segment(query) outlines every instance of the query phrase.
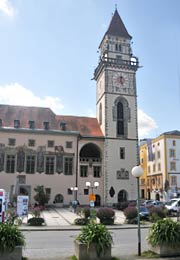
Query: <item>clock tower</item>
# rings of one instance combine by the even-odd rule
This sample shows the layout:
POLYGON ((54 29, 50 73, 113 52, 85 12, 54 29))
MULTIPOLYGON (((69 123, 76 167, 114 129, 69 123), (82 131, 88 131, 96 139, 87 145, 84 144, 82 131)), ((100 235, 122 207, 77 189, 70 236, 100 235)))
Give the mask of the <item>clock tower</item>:
POLYGON ((105 204, 108 205, 129 200, 135 199, 136 183, 135 178, 132 177, 131 170, 134 166, 138 164, 138 140, 137 115, 136 72, 139 66, 138 63, 138 59, 133 55, 131 47, 131 37, 125 27, 116 8, 109 26, 99 46, 100 54, 99 63, 94 73, 94 77, 97 83, 96 104, 96 108, 97 118, 100 126, 105 138, 104 151, 104 192, 105 204))

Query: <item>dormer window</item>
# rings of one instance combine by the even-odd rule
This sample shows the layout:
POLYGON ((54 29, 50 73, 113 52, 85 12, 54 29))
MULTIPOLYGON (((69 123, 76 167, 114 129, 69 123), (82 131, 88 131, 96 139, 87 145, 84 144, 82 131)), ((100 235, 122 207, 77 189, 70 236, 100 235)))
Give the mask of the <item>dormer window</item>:
POLYGON ((30 120, 29 123, 29 127, 30 129, 34 129, 35 127, 35 122, 30 120))
POLYGON ((44 124, 44 128, 45 130, 49 130, 49 122, 45 121, 44 124))
POLYGON ((2 128, 2 119, 0 119, 0 128, 2 128))
POLYGON ((20 120, 14 120, 14 128, 19 128, 20 126, 20 120))
POLYGON ((66 122, 65 121, 61 121, 60 123, 60 127, 62 131, 65 131, 66 129, 66 122))

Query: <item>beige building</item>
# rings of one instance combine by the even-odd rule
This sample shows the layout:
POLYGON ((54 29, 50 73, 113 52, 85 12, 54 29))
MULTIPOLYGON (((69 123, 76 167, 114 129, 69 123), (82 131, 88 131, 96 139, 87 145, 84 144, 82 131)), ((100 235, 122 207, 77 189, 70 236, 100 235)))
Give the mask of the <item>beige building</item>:
POLYGON ((131 46, 131 37, 127 31, 116 9, 107 30, 99 46, 100 54, 99 63, 94 73, 94 78, 97 83, 96 104, 97 114, 97 118, 65 116, 60 116, 55 114, 48 108, 0 105, 0 179, 1 187, 8 191, 12 200, 13 194, 28 194, 30 197, 30 202, 34 204, 34 188, 38 185, 43 185, 50 197, 49 204, 68 205, 71 200, 78 199, 81 204, 89 204, 89 195, 92 191, 86 187, 86 182, 90 181, 93 187, 94 182, 99 182, 99 188, 93 189, 96 196, 96 205, 111 205, 122 201, 134 199, 136 190, 135 181, 131 174, 132 167, 138 164, 138 147, 137 114, 136 72, 138 68, 138 59, 133 56, 131 46), (77 191, 72 190, 71 187, 78 187, 77 191))
POLYGON ((144 170, 144 174, 142 178, 140 183, 141 195, 142 198, 152 199, 156 199, 166 201, 171 198, 180 196, 180 131, 172 131, 170 132, 166 132, 154 139, 148 139, 141 141, 140 150, 140 155, 141 165, 144 170))

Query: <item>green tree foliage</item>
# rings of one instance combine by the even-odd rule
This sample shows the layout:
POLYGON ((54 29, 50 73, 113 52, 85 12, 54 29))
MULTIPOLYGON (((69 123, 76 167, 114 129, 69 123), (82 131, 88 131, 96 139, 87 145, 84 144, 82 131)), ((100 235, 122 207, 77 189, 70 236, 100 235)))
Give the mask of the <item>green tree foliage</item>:
POLYGON ((45 192, 43 184, 41 187, 40 185, 38 186, 35 188, 34 189, 35 193, 36 191, 36 196, 35 194, 34 199, 39 205, 40 206, 44 206, 47 202, 48 204, 49 199, 50 199, 48 194, 45 192))

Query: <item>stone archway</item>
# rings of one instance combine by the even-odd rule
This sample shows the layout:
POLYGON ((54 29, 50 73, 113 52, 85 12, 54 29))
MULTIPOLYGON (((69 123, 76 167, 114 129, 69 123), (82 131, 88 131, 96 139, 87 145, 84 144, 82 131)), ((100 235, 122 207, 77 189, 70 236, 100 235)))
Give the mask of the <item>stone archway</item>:
POLYGON ((64 199, 63 195, 61 194, 57 194, 54 199, 54 203, 63 203, 64 199))
POLYGON ((128 200, 128 194, 126 190, 120 190, 118 194, 118 202, 124 202, 128 200))
POLYGON ((156 200, 160 201, 160 194, 158 193, 156 193, 155 198, 156 200))

